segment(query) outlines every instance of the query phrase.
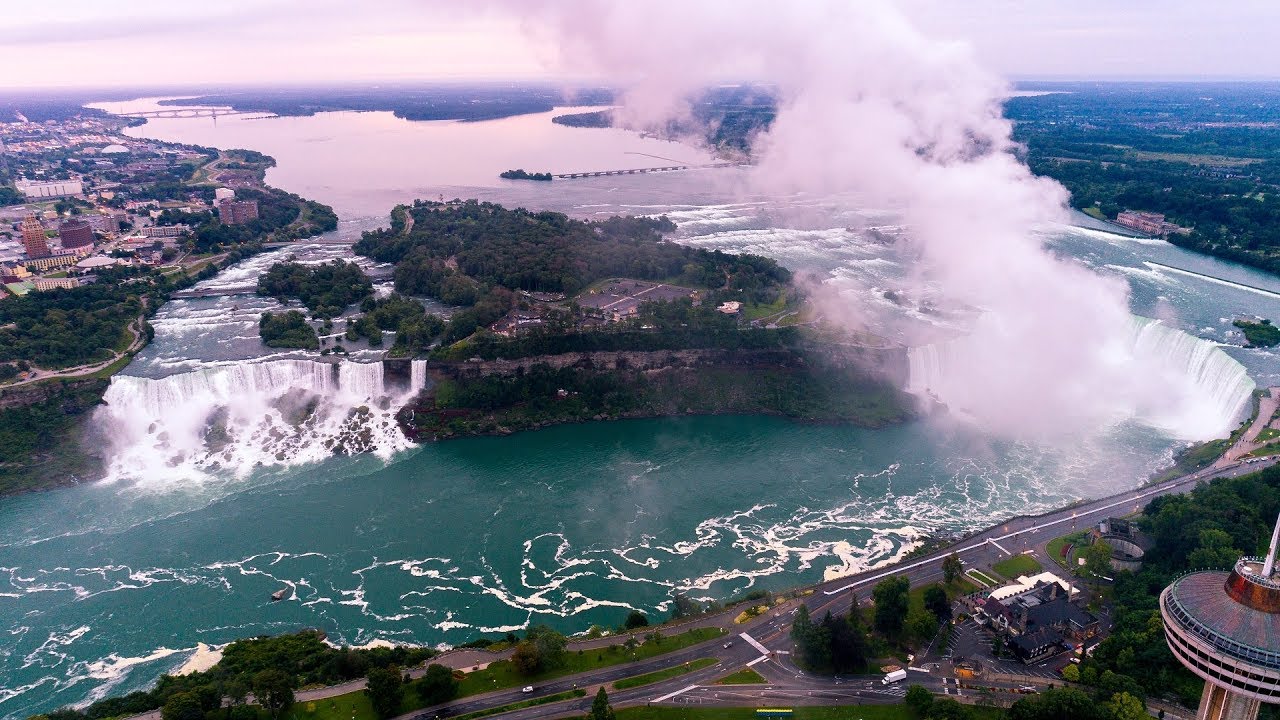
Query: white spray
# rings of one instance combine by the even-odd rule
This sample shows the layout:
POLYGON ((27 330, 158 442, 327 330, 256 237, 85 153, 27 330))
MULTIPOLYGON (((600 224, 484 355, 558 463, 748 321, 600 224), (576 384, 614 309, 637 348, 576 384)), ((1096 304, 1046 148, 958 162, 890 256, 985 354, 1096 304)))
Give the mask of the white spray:
MULTIPOLYGON (((915 280, 939 288, 950 301, 981 310, 965 342, 950 354, 946 377, 928 391, 990 430, 1019 437, 1043 438, 1092 432, 1125 417, 1191 417, 1202 400, 1194 387, 1160 361, 1135 353, 1126 285, 1049 254, 1035 229, 1064 218, 1066 191, 1052 180, 1036 177, 1015 157, 1010 124, 1000 113, 1007 85, 978 66, 964 46, 927 40, 888 2, 814 2, 785 4, 760 0, 652 1, 648 2, 520 3, 511 7, 525 17, 530 31, 554 42, 566 73, 594 72, 628 86, 620 118, 635 126, 654 126, 681 115, 686 97, 712 84, 742 78, 770 84, 778 96, 777 121, 754 143, 756 191, 783 198, 802 192, 894 209, 901 214, 919 256, 915 280)), ((847 305, 829 310, 856 323, 857 309, 847 305)), ((1189 436, 1203 432, 1203 423, 1173 430, 1189 436)))

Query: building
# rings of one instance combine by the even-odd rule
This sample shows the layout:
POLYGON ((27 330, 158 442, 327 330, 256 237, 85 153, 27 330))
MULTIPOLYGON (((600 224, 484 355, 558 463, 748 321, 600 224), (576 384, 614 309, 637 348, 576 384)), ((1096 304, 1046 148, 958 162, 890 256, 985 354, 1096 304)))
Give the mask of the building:
POLYGON ((240 225, 258 219, 258 203, 254 201, 241 201, 227 200, 220 202, 217 206, 221 223, 228 225, 240 225))
POLYGON ((176 224, 174 225, 150 226, 141 228, 140 233, 147 238, 175 238, 190 232, 190 226, 185 224, 176 224))
POLYGON ((83 219, 70 219, 61 224, 58 231, 61 244, 64 249, 73 249, 85 247, 92 247, 95 241, 94 230, 90 223, 83 219))
POLYGON ((35 290, 40 291, 44 291, 56 289, 66 289, 78 287, 81 283, 79 279, 69 278, 37 278, 32 281, 35 290))
POLYGON ((1230 572, 1215 571, 1193 572, 1178 578, 1161 593, 1159 603, 1167 643, 1174 656, 1193 673, 1206 681, 1197 715, 1200 720, 1251 720, 1257 717, 1261 703, 1280 704, 1280 583, 1274 561, 1280 529, 1278 520, 1266 558, 1246 557, 1239 560, 1230 572))
POLYGON ((741 308, 741 302, 737 301, 726 301, 717 307, 718 312, 729 315, 734 315, 739 313, 741 308))
POLYGON ((30 215, 21 222, 22 243, 28 258, 35 259, 49 256, 50 252, 43 226, 35 215, 30 215))
POLYGON ((84 254, 77 252, 73 252, 64 251, 58 253, 28 260, 26 264, 28 268, 38 272, 45 272, 72 267, 84 254))
POLYGON ((79 180, 46 181, 42 182, 37 181, 19 180, 15 182, 16 189, 29 199, 53 198, 79 195, 83 194, 83 183, 79 180))
POLYGON ((229 201, 235 199, 235 192, 232 188, 221 187, 215 189, 215 204, 220 204, 225 201, 229 201))
POLYGON ((1030 664, 1059 653, 1093 636, 1098 628, 1097 618, 1071 601, 1070 596, 1074 589, 1067 583, 1047 573, 1048 578, 1032 583, 1030 587, 1015 585, 1020 590, 1011 594, 997 590, 976 608, 975 619, 1006 637, 1009 648, 1025 663, 1030 664))

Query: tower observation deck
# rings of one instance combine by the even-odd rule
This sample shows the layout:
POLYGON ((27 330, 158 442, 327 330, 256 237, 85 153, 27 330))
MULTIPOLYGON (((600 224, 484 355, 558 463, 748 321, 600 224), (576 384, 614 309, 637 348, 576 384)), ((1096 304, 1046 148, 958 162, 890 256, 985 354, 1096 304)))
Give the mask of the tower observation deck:
POLYGON ((1260 703, 1280 703, 1280 577, 1276 576, 1274 561, 1280 526, 1278 519, 1267 558, 1246 557, 1239 560, 1230 572, 1213 571, 1195 572, 1179 577, 1160 594, 1160 607, 1168 646, 1181 663, 1206 682, 1197 716, 1201 720, 1252 720, 1258 715, 1260 703))

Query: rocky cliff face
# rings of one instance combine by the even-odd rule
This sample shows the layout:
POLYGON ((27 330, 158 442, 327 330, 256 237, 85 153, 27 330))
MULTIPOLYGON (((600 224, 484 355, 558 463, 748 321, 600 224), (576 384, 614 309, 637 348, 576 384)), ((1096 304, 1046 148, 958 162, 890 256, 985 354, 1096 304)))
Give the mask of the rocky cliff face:
POLYGON ((109 380, 93 379, 70 381, 59 381, 55 380, 0 389, 0 410, 4 410, 30 406, 46 402, 55 398, 62 399, 66 403, 72 403, 76 406, 63 408, 64 412, 72 414, 82 411, 86 393, 91 392, 95 393, 99 399, 109 384, 109 380))
MULTIPOLYGON (((604 371, 613 370, 647 371, 712 366, 763 366, 789 368, 802 368, 814 362, 834 367, 862 370, 868 374, 879 377, 896 387, 904 387, 907 380, 908 366, 906 348, 872 348, 838 345, 817 345, 805 348, 805 353, 784 349, 748 350, 700 349, 648 351, 580 352, 535 356, 515 359, 473 360, 462 362, 430 361, 427 370, 433 376, 457 379, 492 376, 510 376, 526 372, 535 366, 542 365, 555 369, 578 368, 604 371)), ((384 362, 386 377, 407 379, 410 374, 410 360, 388 358, 384 362)))

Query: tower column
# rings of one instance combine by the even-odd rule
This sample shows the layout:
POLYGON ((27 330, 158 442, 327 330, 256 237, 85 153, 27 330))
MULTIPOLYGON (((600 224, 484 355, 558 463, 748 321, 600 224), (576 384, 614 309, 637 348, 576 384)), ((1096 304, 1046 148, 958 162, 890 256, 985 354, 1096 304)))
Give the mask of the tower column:
POLYGON ((1212 683, 1206 683, 1199 708, 1197 712, 1197 720, 1254 720, 1258 715, 1261 703, 1257 700, 1239 695, 1212 683))

